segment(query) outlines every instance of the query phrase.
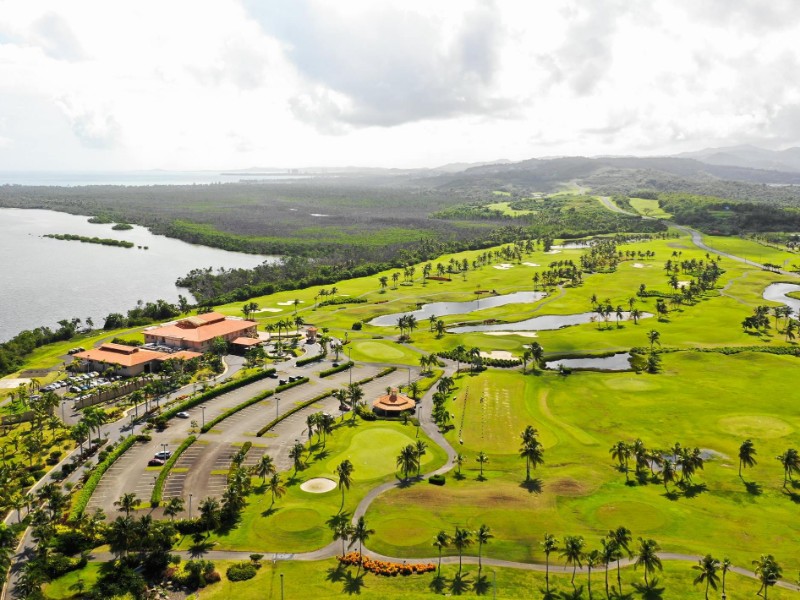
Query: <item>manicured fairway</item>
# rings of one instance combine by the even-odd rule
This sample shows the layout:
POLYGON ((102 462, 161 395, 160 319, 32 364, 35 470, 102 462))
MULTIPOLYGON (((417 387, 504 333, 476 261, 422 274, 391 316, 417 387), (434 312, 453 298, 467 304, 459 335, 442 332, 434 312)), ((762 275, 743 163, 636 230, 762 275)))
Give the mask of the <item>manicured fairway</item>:
POLYGON ((445 486, 395 490, 377 499, 367 514, 377 532, 372 548, 385 554, 415 556, 427 554, 427 543, 413 544, 395 524, 404 519, 424 523, 429 539, 438 531, 464 525, 474 529, 485 522, 497 536, 487 553, 500 558, 541 561, 543 557, 535 543, 545 533, 585 535, 591 547, 599 547, 599 538, 611 528, 624 524, 636 535, 654 536, 666 551, 726 555, 744 565, 764 551, 774 553, 794 571, 800 568, 796 503, 783 487, 783 469, 774 457, 791 447, 800 447, 800 415, 796 385, 797 357, 754 353, 726 356, 716 353, 687 352, 663 355, 663 372, 657 375, 578 373, 565 377, 552 373, 525 376, 497 371, 459 378, 455 400, 448 404, 455 417, 448 439, 466 458, 461 482, 451 472, 445 486), (671 497, 659 482, 628 486, 608 451, 617 440, 631 441, 640 437, 646 446, 667 449, 677 442, 688 448, 698 447, 709 453, 705 468, 696 475, 691 496, 670 485, 671 497), (545 451, 545 465, 535 472, 536 484, 531 492, 524 486, 525 462, 517 456, 519 434, 528 423, 538 428, 545 451), (737 476, 739 444, 750 437, 758 450, 758 466, 745 472, 745 480, 752 483, 749 490, 737 476), (483 450, 490 458, 484 469, 487 481, 478 481, 477 453, 483 450))
POLYGON ((631 198, 629 201, 631 206, 641 215, 657 218, 671 218, 670 214, 661 209, 657 200, 638 198, 631 198))

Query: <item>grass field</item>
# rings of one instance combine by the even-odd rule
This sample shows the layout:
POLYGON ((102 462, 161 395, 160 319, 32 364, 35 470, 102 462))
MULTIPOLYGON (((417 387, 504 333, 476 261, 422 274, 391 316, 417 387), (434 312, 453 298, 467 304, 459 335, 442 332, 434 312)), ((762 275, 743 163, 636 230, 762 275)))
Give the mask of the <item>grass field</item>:
POLYGON ((638 198, 630 198, 629 203, 640 215, 656 218, 671 218, 670 214, 661 209, 657 200, 638 198))
MULTIPOLYGON (((230 582, 224 574, 233 561, 215 561, 216 570, 222 575, 222 581, 202 589, 198 596, 204 600, 272 600, 308 598, 341 598, 355 595, 366 600, 415 600, 437 596, 431 588, 434 574, 399 577, 381 577, 367 573, 359 582, 354 568, 337 571, 337 561, 331 560, 315 562, 263 562, 254 579, 243 582, 230 582), (283 596, 281 596, 281 580, 283 580, 283 596)), ((484 567, 483 574, 486 579, 485 597, 519 600, 542 597, 545 591, 545 578, 543 573, 504 568, 484 567)), ((691 584, 697 573, 687 562, 663 562, 664 571, 656 574, 657 581, 648 597, 672 600, 703 597, 704 586, 691 584)), ((588 598, 586 574, 578 574, 575 581, 581 594, 573 597, 569 574, 550 573, 550 586, 555 598, 588 598)), ((755 580, 730 572, 726 578, 726 596, 732 600, 751 599, 760 586, 755 580)), ((70 573, 47 585, 45 592, 47 598, 58 600, 78 597, 69 589, 77 580, 77 573, 70 573)), ((641 569, 622 568, 623 591, 631 597, 641 597, 644 582, 641 569)), ((592 593, 594 598, 605 597, 603 568, 592 573, 592 593)), ((457 571, 456 566, 442 566, 442 575, 445 579, 444 594, 453 595, 449 588, 457 571)), ((778 600, 784 600, 796 597, 796 593, 772 587, 768 597, 778 600)), ((473 584, 477 577, 477 565, 466 565, 467 580, 473 584)), ((90 563, 84 575, 86 582, 99 569, 99 563, 90 563)), ((614 568, 609 573, 610 586, 616 585, 614 568)), ((554 554, 552 564, 563 566, 563 561, 554 554)), ((465 595, 474 597, 475 592, 469 591, 465 595)))
POLYGON ((664 372, 657 375, 578 373, 565 377, 552 373, 525 376, 492 370, 474 377, 462 376, 451 408, 456 428, 448 434, 450 442, 466 456, 463 481, 451 475, 445 487, 397 490, 381 497, 372 505, 368 514, 377 533, 372 548, 388 555, 415 556, 428 552, 428 542, 440 529, 451 530, 458 524, 474 528, 485 522, 497 536, 488 555, 519 560, 543 560, 540 550, 529 542, 547 533, 584 535, 594 548, 608 530, 624 524, 636 535, 654 536, 667 551, 730 556, 737 564, 747 564, 763 551, 774 553, 795 569, 800 566, 800 551, 794 541, 797 492, 782 490, 783 470, 774 457, 800 442, 800 415, 796 409, 793 379, 797 358, 747 353, 727 357, 716 354, 688 352, 664 355, 664 372), (714 455, 697 478, 693 497, 667 495, 663 486, 656 483, 629 486, 609 456, 609 449, 619 438, 629 442, 638 437, 649 447, 668 448, 675 442, 708 450, 714 455), (520 433, 528 423, 537 428, 546 451, 546 464, 536 472, 538 489, 532 492, 524 487, 525 464, 517 455, 520 433), (737 476, 739 443, 751 437, 758 448, 759 464, 744 475, 753 484, 749 490, 737 476), (478 481, 477 453, 483 450, 489 455, 484 482, 478 481), (749 386, 759 380, 758 398, 770 398, 768 406, 755 400, 749 386), (403 534, 400 524, 408 519, 415 524, 413 537, 403 534))

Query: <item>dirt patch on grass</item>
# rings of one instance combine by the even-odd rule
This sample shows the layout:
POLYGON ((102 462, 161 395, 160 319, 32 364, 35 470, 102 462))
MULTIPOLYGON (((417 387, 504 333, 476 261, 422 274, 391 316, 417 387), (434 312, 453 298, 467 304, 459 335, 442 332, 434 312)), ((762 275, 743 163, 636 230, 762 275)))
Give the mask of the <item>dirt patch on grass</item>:
POLYGON ((573 497, 586 495, 590 493, 590 488, 585 484, 577 480, 569 478, 560 479, 547 485, 547 490, 562 496, 571 496, 573 497))

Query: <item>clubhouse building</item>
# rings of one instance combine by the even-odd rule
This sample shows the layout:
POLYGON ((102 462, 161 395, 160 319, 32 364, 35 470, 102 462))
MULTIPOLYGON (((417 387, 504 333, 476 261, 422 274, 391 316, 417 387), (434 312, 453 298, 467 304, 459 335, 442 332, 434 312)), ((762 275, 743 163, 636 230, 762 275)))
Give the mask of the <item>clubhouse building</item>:
POLYGON ((105 372, 108 368, 114 368, 116 373, 121 376, 130 377, 159 370, 163 362, 169 360, 189 360, 203 356, 199 353, 190 351, 182 351, 171 353, 152 350, 138 347, 112 343, 105 343, 96 348, 74 354, 73 358, 81 361, 81 367, 87 371, 105 372))
POLYGON ((149 328, 144 331, 145 343, 149 345, 160 346, 203 353, 211 349, 213 340, 218 337, 229 343, 244 346, 250 345, 246 338, 258 341, 257 322, 226 316, 216 312, 211 312, 182 319, 173 323, 158 327, 149 328))

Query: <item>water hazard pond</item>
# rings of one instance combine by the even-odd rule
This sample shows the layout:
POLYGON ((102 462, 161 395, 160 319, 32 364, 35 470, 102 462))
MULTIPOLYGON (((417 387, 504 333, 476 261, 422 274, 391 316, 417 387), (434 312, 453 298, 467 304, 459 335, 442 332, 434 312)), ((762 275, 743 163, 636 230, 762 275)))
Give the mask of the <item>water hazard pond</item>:
POLYGON ((795 316, 800 315, 800 299, 790 297, 786 295, 791 292, 800 292, 800 285, 789 283, 773 283, 767 287, 763 293, 763 298, 772 301, 784 304, 790 308, 795 316))
POLYGON ((631 355, 626 352, 604 357, 596 357, 572 358, 549 361, 545 363, 546 369, 558 369, 562 364, 564 368, 571 370, 623 371, 627 371, 632 369, 630 363, 631 355))

